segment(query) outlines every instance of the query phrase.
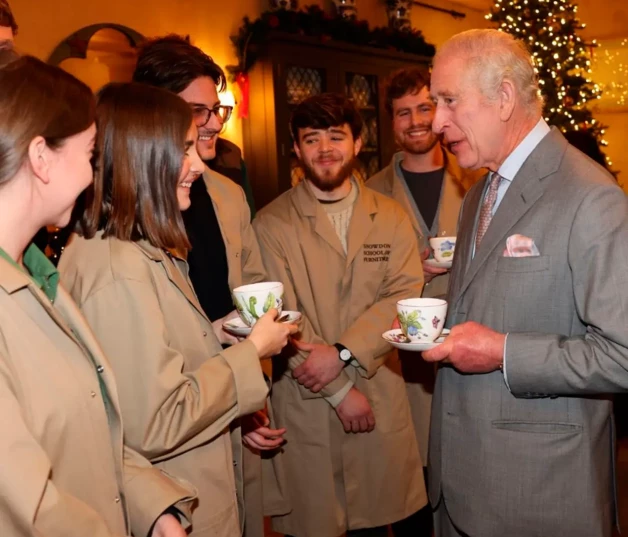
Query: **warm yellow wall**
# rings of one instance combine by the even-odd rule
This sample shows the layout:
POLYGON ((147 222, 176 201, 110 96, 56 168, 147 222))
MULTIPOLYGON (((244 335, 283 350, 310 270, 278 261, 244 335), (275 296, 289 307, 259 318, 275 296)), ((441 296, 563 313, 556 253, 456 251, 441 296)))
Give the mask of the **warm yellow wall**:
MULTIPOLYGON (((93 24, 106 22, 121 24, 132 28, 146 36, 154 36, 172 32, 191 35, 193 42, 212 56, 223 67, 236 61, 233 48, 228 36, 236 33, 245 14, 254 20, 268 5, 268 0, 140 0, 59 0, 55 1, 33 0, 11 0, 11 5, 20 27, 16 43, 21 51, 46 59, 63 39, 78 29, 93 24)), ((467 13, 467 19, 455 20, 450 16, 415 6, 412 15, 413 25, 423 31, 428 40, 437 45, 459 31, 485 24, 481 13, 463 8, 456 4, 442 0, 430 0, 433 4, 449 9, 453 8, 467 13)), ((372 26, 387 24, 383 0, 358 0, 359 17, 368 20, 372 26)), ((240 122, 234 118, 230 122, 225 136, 242 146, 242 132, 240 122)), ((331 0, 301 0, 300 5, 316 4, 330 10, 331 0)))
MULTIPOLYGON (((628 37, 628 0, 578 0, 579 14, 582 22, 586 23, 586 28, 583 32, 583 36, 588 42, 596 38, 602 46, 593 52, 595 58, 601 54, 605 43, 610 44, 615 44, 628 37)), ((622 109, 614 108, 603 102, 600 111, 595 112, 595 117, 609 127, 605 136, 610 145, 605 149, 613 164, 613 168, 620 171, 618 181, 628 193, 628 153, 625 149, 625 145, 628 138, 628 105, 622 109)), ((612 73, 612 66, 597 63, 591 79, 601 82, 612 80, 617 76, 612 73)))

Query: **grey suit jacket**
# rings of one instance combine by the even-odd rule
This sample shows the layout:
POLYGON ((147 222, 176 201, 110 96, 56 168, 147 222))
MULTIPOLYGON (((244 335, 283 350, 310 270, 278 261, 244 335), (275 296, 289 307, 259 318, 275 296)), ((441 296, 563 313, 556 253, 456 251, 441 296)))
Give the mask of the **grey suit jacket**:
POLYGON ((449 366, 439 369, 434 397, 430 445, 430 498, 434 506, 444 497, 450 517, 461 530, 472 537, 605 537, 611 534, 614 511, 613 438, 610 400, 602 394, 628 390, 628 201, 607 172, 571 146, 554 128, 526 160, 504 197, 476 254, 471 258, 476 225, 486 179, 475 185, 465 198, 460 219, 456 254, 449 289, 448 327, 471 320, 508 334, 505 357, 509 390, 500 371, 479 375, 462 375, 449 366), (511 258, 503 256, 507 237, 516 233, 533 238, 541 254, 537 257, 511 258))

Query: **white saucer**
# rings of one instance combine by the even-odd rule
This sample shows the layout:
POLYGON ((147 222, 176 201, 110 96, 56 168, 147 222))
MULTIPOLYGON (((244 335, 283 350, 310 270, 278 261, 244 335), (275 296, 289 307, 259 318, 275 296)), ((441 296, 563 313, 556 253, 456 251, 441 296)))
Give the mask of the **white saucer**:
MULTIPOLYGON (((252 328, 246 325, 239 316, 238 317, 223 323, 223 329, 232 334, 238 336, 248 336, 251 332, 252 328)), ((297 311, 283 311, 280 318, 286 315, 289 316, 280 322, 289 322, 294 323, 300 320, 303 315, 297 311)))
POLYGON ((445 262, 440 262, 435 259, 428 259, 424 261, 425 264, 433 268, 443 268, 448 269, 452 267, 453 261, 454 260, 443 261, 445 262))
POLYGON ((429 350, 441 344, 449 334, 450 330, 448 329, 443 329, 440 336, 433 342, 425 342, 409 343, 403 342, 406 338, 402 333, 402 329, 394 329, 386 331, 382 334, 382 338, 395 347, 402 350, 418 352, 429 350))

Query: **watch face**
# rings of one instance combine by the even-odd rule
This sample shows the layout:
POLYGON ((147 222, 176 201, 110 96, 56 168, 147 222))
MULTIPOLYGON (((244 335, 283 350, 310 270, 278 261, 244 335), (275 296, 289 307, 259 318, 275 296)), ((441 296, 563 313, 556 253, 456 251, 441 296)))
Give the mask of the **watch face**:
POLYGON ((351 353, 348 349, 344 349, 339 353, 341 361, 349 361, 351 358, 351 353))

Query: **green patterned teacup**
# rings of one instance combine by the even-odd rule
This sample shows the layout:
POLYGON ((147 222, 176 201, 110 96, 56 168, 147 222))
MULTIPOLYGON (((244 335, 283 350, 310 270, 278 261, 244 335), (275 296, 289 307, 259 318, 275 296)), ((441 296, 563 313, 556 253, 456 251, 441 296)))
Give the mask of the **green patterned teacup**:
POLYGON ((259 283, 245 285, 235 288, 232 293, 234 304, 243 322, 248 326, 253 326, 262 315, 272 308, 276 308, 281 315, 282 309, 284 288, 282 282, 261 282, 259 283))

